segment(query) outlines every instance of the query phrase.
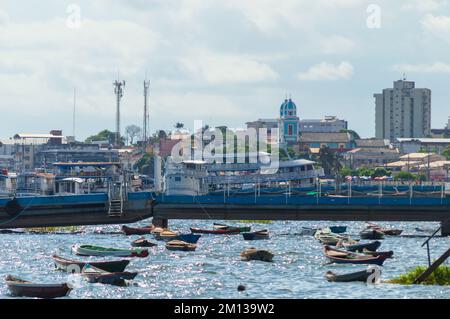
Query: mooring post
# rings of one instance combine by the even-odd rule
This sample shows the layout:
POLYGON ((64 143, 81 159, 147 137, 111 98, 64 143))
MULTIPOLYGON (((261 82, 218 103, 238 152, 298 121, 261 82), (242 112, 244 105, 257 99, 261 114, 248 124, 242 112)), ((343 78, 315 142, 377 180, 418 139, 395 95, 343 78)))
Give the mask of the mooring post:
POLYGON ((441 221, 441 235, 444 236, 450 236, 450 220, 445 220, 447 221, 441 221))
POLYGON ((154 226, 164 228, 168 228, 168 219, 157 218, 153 218, 152 223, 154 226))

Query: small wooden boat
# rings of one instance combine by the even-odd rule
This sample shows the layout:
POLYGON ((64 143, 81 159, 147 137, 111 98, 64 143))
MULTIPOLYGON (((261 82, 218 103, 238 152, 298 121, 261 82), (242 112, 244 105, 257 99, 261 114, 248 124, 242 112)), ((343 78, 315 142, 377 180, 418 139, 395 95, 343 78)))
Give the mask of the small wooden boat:
POLYGON ((330 229, 332 233, 338 234, 345 233, 347 230, 347 226, 332 226, 328 228, 330 229))
POLYGON ((381 243, 382 242, 376 241, 367 243, 349 244, 344 242, 343 244, 342 244, 345 249, 349 251, 356 252, 363 252, 365 249, 369 251, 375 251, 380 247, 381 243))
POLYGON ((198 247, 196 246, 198 245, 185 242, 178 240, 171 240, 173 241, 169 241, 166 245, 166 249, 174 251, 193 251, 198 247))
POLYGON ((269 239, 269 234, 268 230, 260 230, 262 231, 258 231, 250 233, 242 233, 244 240, 262 240, 269 239))
POLYGON ((242 260, 245 261, 257 260, 267 262, 272 262, 274 255, 270 251, 257 249, 252 247, 253 248, 248 249, 244 251, 240 254, 242 260))
POLYGON ((384 228, 375 224, 371 223, 367 223, 367 228, 372 229, 374 229, 388 236, 398 236, 402 234, 403 230, 390 228, 384 228))
POLYGON ((67 283, 55 284, 40 284, 27 281, 21 279, 10 275, 8 275, 5 280, 9 290, 13 296, 21 297, 40 298, 45 298, 47 299, 63 297, 68 295, 72 289, 67 283))
POLYGON ((339 275, 331 271, 327 271, 325 275, 327 281, 332 282, 367 282, 368 279, 372 272, 368 270, 362 270, 364 271, 352 272, 354 273, 343 274, 339 275))
POLYGON ((384 262, 386 260, 386 256, 370 256, 358 254, 351 252, 335 249, 328 246, 324 246, 324 253, 327 258, 332 262, 340 264, 375 264, 381 266, 384 262))
POLYGON ((98 268, 104 271, 113 272, 123 272, 130 262, 129 260, 105 261, 100 261, 96 262, 92 261, 78 261, 64 258, 57 255, 53 255, 52 257, 54 261, 56 269, 66 271, 75 271, 74 266, 77 266, 81 271, 86 265, 90 265, 94 267, 98 268))
POLYGON ((157 235, 155 235, 155 238, 159 240, 163 240, 168 241, 172 240, 177 239, 180 233, 175 231, 168 230, 164 230, 157 235))
POLYGON ((192 234, 192 233, 190 234, 181 234, 175 239, 192 244, 196 244, 200 238, 202 236, 200 235, 192 234))
POLYGON ((208 230, 197 228, 190 228, 191 232, 195 234, 197 233, 204 234, 213 234, 217 235, 230 234, 238 234, 242 232, 240 230, 236 228, 232 228, 218 229, 208 230))
POLYGON ((384 233, 375 229, 368 228, 360 232, 360 235, 361 239, 373 240, 377 240, 384 239, 384 233))
POLYGON ((307 236, 314 236, 317 231, 317 229, 310 228, 306 227, 302 227, 301 232, 300 230, 300 235, 307 236))
POLYGON ((144 237, 142 237, 138 239, 133 241, 131 244, 132 247, 153 247, 158 245, 149 241, 144 237))
POLYGON ((152 232, 155 228, 155 226, 151 225, 139 228, 136 228, 125 226, 126 225, 122 226, 122 230, 127 236, 132 235, 138 235, 151 234, 152 232))
POLYGON ((237 229, 241 232, 249 232, 251 231, 251 227, 246 226, 242 227, 231 226, 217 223, 214 223, 213 226, 214 229, 237 229))
POLYGON ((387 259, 389 258, 393 258, 394 252, 392 251, 379 252, 367 250, 365 249, 364 248, 363 253, 366 255, 374 256, 375 257, 379 256, 383 256, 387 259))
POLYGON ((82 275, 86 278, 88 282, 93 283, 98 283, 119 286, 126 286, 126 280, 132 280, 136 277, 138 273, 134 272, 107 272, 95 267, 89 266, 82 270, 82 275))
POLYGON ((73 247, 73 251, 78 255, 83 256, 103 256, 126 257, 147 257, 149 254, 147 249, 131 248, 133 249, 123 249, 109 248, 91 245, 81 245, 73 247))

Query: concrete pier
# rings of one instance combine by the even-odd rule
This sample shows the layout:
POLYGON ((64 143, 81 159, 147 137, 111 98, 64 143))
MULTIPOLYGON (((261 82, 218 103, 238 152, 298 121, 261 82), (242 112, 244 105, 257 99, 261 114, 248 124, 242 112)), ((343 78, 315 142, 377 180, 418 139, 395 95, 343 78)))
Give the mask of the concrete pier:
POLYGON ((153 213, 154 221, 162 221, 167 226, 167 219, 232 220, 281 220, 304 221, 383 221, 387 222, 391 221, 430 222, 442 222, 442 235, 450 236, 450 207, 445 205, 441 206, 420 206, 414 205, 410 206, 364 205, 291 205, 279 206, 281 205, 248 205, 226 204, 205 204, 199 205, 194 203, 188 204, 181 204, 157 203, 153 208, 153 213))

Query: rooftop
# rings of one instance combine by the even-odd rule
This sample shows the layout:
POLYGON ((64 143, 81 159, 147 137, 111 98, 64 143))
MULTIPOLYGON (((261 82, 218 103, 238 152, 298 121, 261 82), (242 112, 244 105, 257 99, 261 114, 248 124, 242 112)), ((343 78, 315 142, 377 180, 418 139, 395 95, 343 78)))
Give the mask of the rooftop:
POLYGON ((351 137, 349 133, 322 133, 304 132, 301 136, 301 141, 304 142, 341 142, 346 143, 350 141, 351 141, 351 137))

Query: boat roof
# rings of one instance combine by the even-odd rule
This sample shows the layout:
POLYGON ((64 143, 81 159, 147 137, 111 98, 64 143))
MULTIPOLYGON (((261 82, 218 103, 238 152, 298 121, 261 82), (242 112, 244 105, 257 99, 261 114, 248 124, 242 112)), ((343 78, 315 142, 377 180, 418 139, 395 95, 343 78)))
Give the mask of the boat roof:
POLYGON ((285 168, 286 167, 294 167, 298 166, 311 165, 315 163, 316 162, 304 159, 299 159, 297 160, 285 161, 279 162, 279 167, 285 168))
POLYGON ((75 177, 70 177, 72 178, 65 178, 61 180, 57 181, 60 182, 75 182, 80 184, 84 182, 84 179, 75 177))
POLYGON ((81 167, 94 166, 98 167, 113 166, 120 166, 123 164, 119 162, 68 162, 66 163, 62 162, 52 163, 53 166, 62 167, 81 167))

